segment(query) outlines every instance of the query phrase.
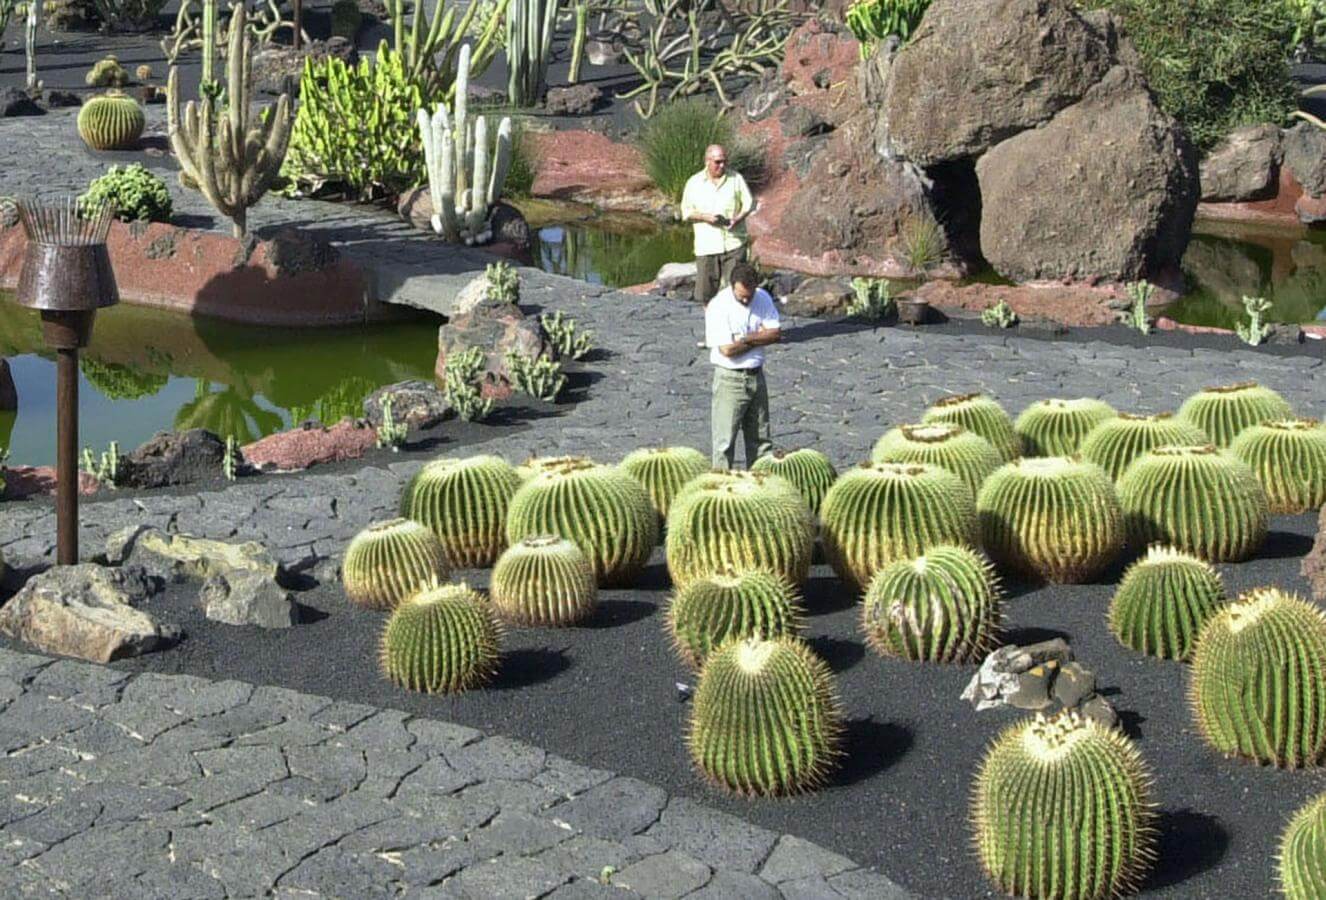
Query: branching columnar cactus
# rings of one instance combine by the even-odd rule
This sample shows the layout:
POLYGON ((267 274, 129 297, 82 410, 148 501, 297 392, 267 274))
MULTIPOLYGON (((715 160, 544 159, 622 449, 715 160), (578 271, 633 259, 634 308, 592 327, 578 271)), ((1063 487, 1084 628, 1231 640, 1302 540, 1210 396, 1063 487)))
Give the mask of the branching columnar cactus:
POLYGON ((1159 541, 1212 562, 1233 562, 1250 558, 1263 543, 1269 526, 1269 506, 1266 493, 1247 464, 1212 445, 1185 447, 1159 447, 1132 463, 1118 483, 1119 498, 1124 510, 1129 542, 1138 547, 1159 541))
POLYGON ((1292 818, 1282 836, 1277 861, 1277 879, 1288 900, 1317 900, 1326 895, 1326 793, 1306 803, 1292 818))
POLYGON ((523 625, 548 627, 572 625, 586 620, 593 614, 597 600, 597 588, 592 568, 587 558, 577 545, 563 538, 545 535, 529 537, 514 543, 505 551, 495 564, 489 589, 491 601, 498 615, 505 620, 523 625))
POLYGON ((1070 456, 1079 452, 1082 443, 1093 428, 1118 414, 1113 407, 1102 401, 1090 398, 1050 399, 1039 401, 1026 408, 1016 419, 1015 428, 1020 437, 1025 455, 1044 457, 1070 456))
POLYGON ((599 586, 627 586, 641 572, 658 540, 658 516, 641 485, 619 468, 583 460, 567 463, 539 472, 524 482, 513 497, 507 519, 507 539, 512 543, 533 536, 553 534, 574 542, 587 557, 599 586))
POLYGON ((764 570, 753 569, 738 572, 729 570, 695 579, 674 594, 667 612, 667 627, 677 652, 684 662, 697 669, 714 649, 731 639, 794 637, 798 634, 802 608, 796 590, 780 577, 764 570))
POLYGON ((1068 711, 1049 718, 1040 714, 1006 728, 992 743, 977 773, 970 815, 977 851, 985 871, 1001 891, 1012 896, 1080 900, 1118 896, 1136 888, 1154 860, 1156 841, 1150 772, 1132 741, 1122 732, 1068 711))
POLYGON ((384 675, 393 682, 410 690, 432 693, 455 693, 481 685, 493 675, 499 665, 502 631, 490 605, 481 595, 464 584, 451 584, 431 588, 410 596, 397 606, 387 621, 381 640, 381 664, 384 675))
POLYGON ((1013 421, 1006 412, 995 400, 981 393, 953 395, 942 398, 930 407, 922 417, 922 423, 947 422, 959 425, 984 438, 999 452, 1004 461, 1011 461, 1023 455, 1021 439, 1016 432, 1013 421))
POLYGON ((798 638, 783 637, 770 640, 753 639, 729 641, 709 655, 701 671, 694 699, 688 741, 693 761, 709 780, 726 789, 744 795, 791 795, 818 787, 837 764, 842 731, 841 718, 831 673, 827 665, 798 638))
POLYGON ((1320 609, 1294 595, 1272 588, 1259 588, 1246 593, 1211 617, 1200 633, 1193 658, 1190 698, 1197 725, 1209 743, 1221 753, 1286 768, 1322 765, 1326 760, 1326 615, 1320 609))
POLYGON ((508 61, 508 98, 512 104, 519 107, 532 106, 541 99, 545 89, 547 72, 551 58, 551 47, 559 5, 558 0, 512 0, 505 17, 506 33, 505 50, 508 61))
POLYGON ((877 571, 890 563, 915 558, 931 548, 945 544, 974 545, 978 534, 975 504, 971 491, 958 476, 940 467, 920 464, 864 463, 844 473, 827 492, 821 512, 824 553, 840 579, 857 592, 863 592, 877 571))
POLYGON ((810 571, 815 533, 813 516, 797 489, 779 476, 735 471, 707 473, 689 482, 675 498, 667 518, 666 557, 673 584, 679 589, 698 578, 727 570, 764 569, 782 577, 795 587, 803 583, 810 571))
POLYGON ((77 128, 80 136, 90 149, 101 151, 108 150, 126 150, 136 148, 146 125, 144 112, 134 99, 118 91, 111 91, 89 99, 80 109, 77 119, 77 128))
POLYGON ((1316 420, 1306 419, 1273 420, 1246 428, 1232 443, 1231 452, 1248 464, 1266 492, 1272 513, 1296 514, 1320 508, 1326 501, 1326 430, 1316 420))
POLYGON ((1202 429, 1217 447, 1225 448, 1230 446, 1237 435, 1247 427, 1268 421, 1293 418, 1294 414, 1289 404, 1277 393, 1254 382, 1244 382, 1225 386, 1208 387, 1188 398, 1179 409, 1178 418, 1202 429))
POLYGON ((372 524, 355 536, 347 547, 342 566, 342 583, 348 598, 357 605, 375 609, 390 609, 425 586, 446 580, 449 575, 445 552, 439 540, 428 527, 411 519, 396 518, 372 524))
POLYGON ((1166 659, 1187 660, 1190 656, 1202 627, 1228 601, 1220 574, 1206 561, 1172 548, 1153 544, 1144 558, 1139 560, 1126 571, 1111 601, 1108 613, 1108 626, 1121 644, 1142 653, 1166 659))
POLYGON ((1174 418, 1169 413, 1141 416, 1121 413, 1115 418, 1107 419, 1093 428, 1082 443, 1080 450, 1083 459, 1101 466, 1117 483, 1130 463, 1156 447, 1170 445, 1198 445, 1208 443, 1209 439, 1201 429, 1194 425, 1174 418))
POLYGON ((689 447, 662 447, 658 448, 643 448, 630 452, 619 464, 621 469, 638 481, 646 491, 661 520, 666 518, 672 502, 684 484, 709 470, 709 459, 701 452, 689 447))
POLYGON ((809 507, 813 515, 818 516, 825 495, 837 477, 836 470, 827 456, 820 451, 808 447, 791 451, 775 451, 758 459, 751 467, 751 471, 765 473, 782 477, 795 486, 809 507))
POLYGON ((474 568, 492 565, 507 545, 506 522, 510 502, 521 482, 511 466, 499 457, 481 455, 463 459, 441 459, 427 462, 407 485, 402 495, 401 514, 424 524, 438 537, 453 568, 474 568))
POLYGON ((894 562, 877 573, 866 592, 862 613, 862 629, 868 645, 878 653, 918 661, 958 663, 981 659, 990 649, 1001 622, 1000 594, 993 568, 985 558, 964 546, 937 546, 913 560, 894 562))
POLYGON ((872 461, 879 463, 926 463, 938 466, 956 474, 965 482, 975 497, 986 477, 1005 462, 1000 453, 983 437, 956 424, 937 422, 923 425, 903 425, 886 432, 874 445, 871 456, 872 461))

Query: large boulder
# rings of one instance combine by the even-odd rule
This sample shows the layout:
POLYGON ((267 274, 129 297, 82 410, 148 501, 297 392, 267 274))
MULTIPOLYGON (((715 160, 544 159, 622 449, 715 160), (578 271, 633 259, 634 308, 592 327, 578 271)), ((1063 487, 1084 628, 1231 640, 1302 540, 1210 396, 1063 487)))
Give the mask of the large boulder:
POLYGON ((1285 165, 1306 194, 1316 197, 1326 195, 1326 132, 1307 122, 1301 122, 1282 133, 1283 159, 1285 165))
POLYGON ((324 41, 320 40, 307 41, 297 50, 289 46, 270 44, 254 53, 252 57, 252 78, 257 91, 275 95, 289 90, 294 98, 298 96, 299 86, 306 58, 318 62, 328 57, 338 58, 352 66, 358 63, 358 53, 353 43, 345 38, 337 36, 324 41))
POLYGON ((831 317, 844 315, 854 296, 854 292, 849 279, 842 277, 827 278, 811 277, 803 280, 787 295, 781 311, 787 315, 803 317, 831 317))
POLYGON ((216 435, 203 429, 189 429, 181 432, 165 432, 159 433, 130 453, 121 464, 121 485, 135 488, 157 488, 214 479, 222 475, 222 464, 225 454, 225 442, 216 435))
POLYGON ((532 358, 547 355, 549 351, 542 329, 537 320, 526 316, 513 304, 485 299, 468 312, 452 319, 439 329, 438 343, 439 349, 435 370, 436 379, 442 384, 445 380, 446 361, 449 356, 477 347, 484 351, 485 367, 481 388, 483 396, 499 400, 507 399, 514 392, 506 359, 508 353, 513 352, 532 358))
POLYGON ((269 435, 242 448, 243 457, 246 463, 263 472, 279 472, 298 471, 317 465, 359 458, 377 445, 377 430, 367 423, 347 417, 328 428, 313 422, 306 422, 293 429, 269 435))
POLYGON ((450 407, 443 392, 433 383, 417 380, 407 380, 382 387, 370 394, 363 402, 364 417, 377 429, 383 424, 383 408, 385 400, 390 397, 393 421, 417 429, 430 428, 442 422, 450 411, 450 407))
POLYGON ((1236 128, 1200 162, 1201 200, 1205 202, 1237 202, 1263 200, 1273 198, 1277 192, 1281 157, 1280 128, 1274 124, 1264 123, 1236 128))

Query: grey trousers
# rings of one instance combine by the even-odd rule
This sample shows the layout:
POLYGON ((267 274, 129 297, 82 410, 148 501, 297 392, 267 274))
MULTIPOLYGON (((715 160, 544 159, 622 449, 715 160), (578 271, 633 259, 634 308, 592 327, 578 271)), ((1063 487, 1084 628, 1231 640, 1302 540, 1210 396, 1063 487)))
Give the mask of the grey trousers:
POLYGON ((714 370, 711 404, 712 467, 725 470, 733 468, 737 433, 741 432, 745 447, 745 461, 748 468, 758 459, 772 451, 766 381, 762 371, 734 370, 716 366, 714 370))
POLYGON ((694 292, 694 300, 705 305, 720 290, 729 284, 734 266, 746 259, 746 245, 721 254, 696 256, 697 271, 694 292))

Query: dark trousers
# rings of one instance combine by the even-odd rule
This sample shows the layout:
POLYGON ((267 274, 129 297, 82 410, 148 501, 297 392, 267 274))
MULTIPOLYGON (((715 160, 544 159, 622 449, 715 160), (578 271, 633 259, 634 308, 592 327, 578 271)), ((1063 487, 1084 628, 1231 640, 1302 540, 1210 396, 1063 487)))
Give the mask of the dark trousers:
POLYGON ((697 270, 695 284, 694 297, 697 302, 705 305, 720 290, 729 284, 734 266, 746 259, 746 246, 743 245, 737 249, 720 254, 696 256, 697 270))

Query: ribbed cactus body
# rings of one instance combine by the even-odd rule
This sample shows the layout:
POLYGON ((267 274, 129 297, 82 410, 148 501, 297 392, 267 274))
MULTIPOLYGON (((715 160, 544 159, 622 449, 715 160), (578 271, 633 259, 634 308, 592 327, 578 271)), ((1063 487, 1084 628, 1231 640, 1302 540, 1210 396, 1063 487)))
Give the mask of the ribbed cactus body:
POLYGON ((1000 453, 983 437, 956 424, 938 422, 924 425, 905 425, 889 430, 875 444, 870 457, 874 463, 924 463, 939 466, 959 476, 975 496, 987 476, 1004 463, 1000 453))
POLYGON ((1119 498, 1124 510, 1130 544, 1138 547, 1160 542, 1213 562, 1239 561, 1251 557, 1263 543, 1269 524, 1269 506, 1266 494, 1250 468, 1237 458, 1208 445, 1189 447, 1160 447, 1132 463, 1118 483, 1119 498))
POLYGON ((499 457, 482 455, 461 459, 441 459, 428 462, 407 484, 402 497, 401 514, 428 526, 440 540, 452 568, 477 568, 491 565, 507 545, 505 528, 509 504, 519 485, 519 479, 512 467, 499 457))
POLYGON ((507 539, 512 543, 531 536, 557 535, 575 543, 585 553, 599 586, 628 586, 644 567, 658 539, 658 516, 645 491, 636 480, 616 467, 582 460, 547 469, 526 480, 512 499, 507 520, 507 539))
POLYGON ((144 130, 146 122, 142 109, 134 99, 119 92, 110 92, 89 99, 80 109, 77 119, 77 128, 80 136, 90 149, 101 151, 110 150, 126 150, 136 148, 144 130))
POLYGON ((1231 452, 1249 466, 1267 493, 1271 513, 1296 514, 1320 508, 1326 501, 1326 430, 1317 421, 1308 419, 1269 420, 1249 427, 1240 433, 1231 446, 1231 452))
POLYGON ((829 667, 797 638, 784 637, 771 640, 733 640, 711 653, 702 668, 694 698, 688 742, 693 761, 709 780, 728 790, 745 795, 782 795, 799 793, 819 786, 835 765, 839 752, 841 720, 829 667))
POLYGON ((1027 458, 1003 466, 988 478, 977 500, 982 542, 997 564, 1055 583, 1077 583, 1090 580, 1115 559, 1123 547, 1125 533, 1123 515, 1113 483, 1100 467, 1073 457, 1027 458))
POLYGON ((1148 553, 1126 571, 1111 601, 1108 616, 1109 629, 1123 645, 1142 653, 1162 658, 1184 660, 1189 659, 1201 629, 1227 600, 1223 584, 1218 572, 1206 561, 1174 549, 1157 545, 1149 548, 1148 553))
POLYGON ((862 612, 862 628, 868 644, 878 653, 918 661, 965 662, 982 658, 990 648, 1000 623, 1000 596, 994 571, 986 559, 964 546, 938 546, 913 560, 896 562, 885 567, 870 581, 862 612))
POLYGON ((425 525, 409 519, 396 518, 370 525, 352 539, 346 550, 342 566, 342 583, 348 598, 357 605, 377 609, 392 609, 407 597, 428 585, 446 580, 449 575, 445 552, 437 537, 425 525))
POLYGON ((1281 887, 1288 900, 1319 900, 1326 895, 1326 793, 1306 803, 1292 818, 1282 836, 1277 861, 1277 876, 1281 887))
POLYGON ((538 626, 565 626, 584 621, 592 615, 597 601, 597 587, 592 567, 583 552, 571 541, 556 536, 534 536, 511 544, 494 565, 489 591, 491 601, 498 615, 505 620, 523 625, 538 626))
POLYGON ((826 556, 840 578, 858 592, 863 591, 878 570, 892 562, 914 558, 936 546, 948 544, 974 544, 977 537, 976 509, 971 491, 959 477, 945 469, 923 464, 872 463, 859 465, 843 474, 826 495, 822 510, 822 540, 826 556))
POLYGON ((463 584, 450 584, 417 593, 401 602, 389 617, 381 640, 381 664, 384 675, 399 686, 426 693, 453 693, 476 687, 490 678, 499 664, 501 629, 490 606, 481 595, 463 584))
POLYGON ((944 397, 931 406, 921 418, 924 423, 947 422, 959 425, 984 438, 999 452, 1004 461, 1010 461, 1022 455, 1021 439, 1016 432, 1013 421, 1002 407, 994 399, 979 393, 944 397))
POLYGON ((576 455, 565 455, 561 456, 541 456, 531 457, 515 467, 515 471, 522 483, 542 472, 567 467, 573 468, 594 462, 589 457, 576 455))
POLYGON ((1198 727, 1209 743, 1223 754, 1288 768, 1321 765, 1326 756, 1326 614, 1298 597, 1273 588, 1260 588, 1246 593, 1211 617, 1200 633, 1193 659, 1189 696, 1198 727))
POLYGON ((801 606, 796 591, 780 577, 764 570, 749 570, 741 572, 723 572, 697 578, 675 593, 668 608, 667 626, 677 652, 688 665, 698 668, 709 653, 728 640, 758 637, 769 639, 798 634, 801 606))
POLYGON ((977 773, 971 815, 977 851, 986 872, 1002 893, 1022 897, 1080 900, 1112 897, 1135 890, 1153 860, 1156 842, 1150 773, 1132 741, 1122 732, 1067 711, 1049 719, 1041 715, 1014 724, 1000 734, 991 745, 977 773))
POLYGON ((1029 456, 1051 457, 1068 456, 1078 453, 1085 438, 1100 423, 1115 417, 1117 413, 1108 403, 1090 398, 1048 399, 1032 404, 1021 413, 1015 423, 1015 428, 1021 439, 1024 453, 1029 456))
POLYGON ((1116 483, 1131 463, 1156 447, 1171 445, 1198 445, 1207 443, 1209 439, 1199 427, 1165 414, 1142 416, 1120 414, 1115 418, 1107 419, 1094 427, 1082 443, 1080 450, 1083 459, 1101 466, 1116 483))
POLYGON ((1289 404, 1277 393, 1254 382, 1244 382, 1225 386, 1208 387, 1190 397, 1182 404, 1177 417, 1202 429, 1212 443, 1221 448, 1229 447, 1237 436, 1247 427, 1268 421, 1293 418, 1294 414, 1289 404))
POLYGON ((644 448, 630 452, 620 463, 621 469, 638 481, 645 490, 661 519, 666 519, 671 504, 683 485, 709 470, 710 460, 699 451, 689 447, 666 447, 662 448, 644 448))
POLYGON ((813 515, 818 516, 825 495, 837 477, 836 470, 827 456, 820 451, 810 448, 803 448, 791 451, 777 451, 760 458, 751 466, 751 470, 783 477, 795 487, 806 502, 813 515))

